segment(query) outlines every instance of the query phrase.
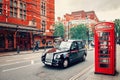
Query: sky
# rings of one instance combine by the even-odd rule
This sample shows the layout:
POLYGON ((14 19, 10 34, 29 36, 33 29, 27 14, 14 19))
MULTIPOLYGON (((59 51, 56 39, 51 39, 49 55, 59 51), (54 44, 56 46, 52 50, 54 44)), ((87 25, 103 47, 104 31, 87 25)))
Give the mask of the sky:
POLYGON ((95 11, 96 15, 100 21, 106 20, 107 21, 112 21, 116 19, 120 19, 120 0, 55 0, 55 18, 59 17, 63 17, 66 13, 70 13, 71 15, 71 12, 83 10, 86 12, 89 11, 95 11))

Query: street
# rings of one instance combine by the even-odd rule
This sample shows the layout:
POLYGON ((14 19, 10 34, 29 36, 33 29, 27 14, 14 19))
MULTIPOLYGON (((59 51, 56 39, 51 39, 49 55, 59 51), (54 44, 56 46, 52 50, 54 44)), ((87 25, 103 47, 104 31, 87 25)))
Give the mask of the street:
POLYGON ((74 75, 75 76, 81 72, 82 72, 86 69, 88 69, 92 66, 94 61, 93 62, 94 58, 94 50, 89 50, 88 53, 86 60, 87 61, 77 63, 72 65, 69 67, 65 69, 64 69, 57 67, 43 66, 45 65, 41 62, 41 58, 42 52, 41 50, 39 53, 26 54, 22 55, 16 55, 10 56, 0 57, 0 80, 69 80, 74 79, 74 75))

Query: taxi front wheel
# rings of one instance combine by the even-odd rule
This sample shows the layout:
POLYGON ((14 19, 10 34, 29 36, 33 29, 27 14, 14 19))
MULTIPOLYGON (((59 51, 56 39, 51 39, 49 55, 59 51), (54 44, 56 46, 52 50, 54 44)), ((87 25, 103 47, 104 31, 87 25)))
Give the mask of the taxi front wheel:
POLYGON ((65 59, 62 64, 62 67, 65 68, 69 66, 69 61, 66 59, 65 59))

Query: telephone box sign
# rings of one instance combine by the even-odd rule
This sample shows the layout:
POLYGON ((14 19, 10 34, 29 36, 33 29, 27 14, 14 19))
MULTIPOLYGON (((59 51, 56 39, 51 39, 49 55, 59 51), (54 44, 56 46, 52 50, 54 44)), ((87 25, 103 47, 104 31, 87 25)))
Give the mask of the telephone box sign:
POLYGON ((107 22, 103 22, 98 24, 97 25, 95 28, 96 30, 101 29, 102 29, 102 30, 107 28, 108 29, 113 29, 114 27, 113 28, 114 22, 111 26, 111 24, 107 22))
POLYGON ((115 74, 116 66, 116 50, 115 35, 115 28, 114 23, 110 22, 104 22, 97 24, 95 27, 95 33, 94 37, 95 45, 95 73, 109 74, 113 75, 115 74))

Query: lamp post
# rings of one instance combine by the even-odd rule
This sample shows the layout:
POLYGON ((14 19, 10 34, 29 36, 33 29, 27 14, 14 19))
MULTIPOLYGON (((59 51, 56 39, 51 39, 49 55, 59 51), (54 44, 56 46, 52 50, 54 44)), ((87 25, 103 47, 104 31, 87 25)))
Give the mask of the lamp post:
POLYGON ((89 48, 89 27, 87 31, 88 41, 88 50, 89 48))
POLYGON ((70 36, 69 32, 71 32, 69 30, 71 22, 68 22, 68 39, 70 38, 69 35, 70 36))
POLYGON ((89 27, 90 21, 87 15, 86 18, 87 23, 86 21, 88 29, 87 30, 88 42, 88 50, 89 48, 89 27))
MULTIPOLYGON (((19 55, 20 51, 20 48, 19 43, 15 42, 17 43, 17 52, 19 55)), ((17 39, 19 36, 18 32, 18 28, 19 26, 17 24, 16 29, 16 35, 17 39)))
POLYGON ((42 42, 44 45, 44 51, 46 51, 46 34, 47 33, 43 33, 43 37, 44 35, 45 37, 42 41, 42 42))
POLYGON ((54 37, 53 39, 54 34, 53 36, 55 28, 54 24, 50 26, 50 31, 52 34, 52 38, 53 42, 52 40, 52 45, 53 47, 54 37))

